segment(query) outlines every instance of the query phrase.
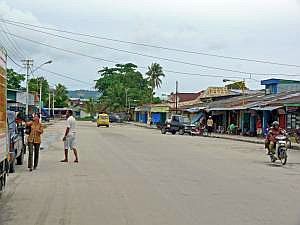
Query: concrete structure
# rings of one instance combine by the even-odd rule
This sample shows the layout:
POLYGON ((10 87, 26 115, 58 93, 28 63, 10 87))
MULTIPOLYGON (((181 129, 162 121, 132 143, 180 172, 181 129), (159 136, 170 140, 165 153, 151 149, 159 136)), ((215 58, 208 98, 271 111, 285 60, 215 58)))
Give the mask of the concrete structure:
MULTIPOLYGON (((20 111, 25 112, 26 102, 26 91, 16 90, 12 89, 8 89, 7 92, 7 108, 12 111, 20 111)), ((37 110, 36 106, 38 101, 35 101, 35 94, 33 93, 29 93, 28 97, 29 105, 29 113, 32 113, 36 111, 37 110)))
POLYGON ((284 92, 289 91, 300 91, 300 81, 294 80, 275 79, 266 79, 268 80, 263 80, 261 81, 261 85, 265 85, 265 88, 266 94, 275 94, 284 92))

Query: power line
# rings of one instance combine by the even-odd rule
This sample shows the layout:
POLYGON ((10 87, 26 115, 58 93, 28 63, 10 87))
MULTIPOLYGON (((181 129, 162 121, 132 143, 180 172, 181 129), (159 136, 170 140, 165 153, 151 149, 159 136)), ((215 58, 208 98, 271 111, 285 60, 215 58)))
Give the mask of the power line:
POLYGON ((20 24, 37 28, 48 30, 75 35, 81 36, 98 39, 128 44, 146 47, 154 48, 164 50, 179 52, 184 53, 201 55, 220 58, 227 59, 243 61, 252 62, 257 63, 274 65, 281 66, 293 67, 300 68, 300 65, 276 62, 267 60, 263 60, 247 58, 229 56, 214 54, 204 52, 188 50, 175 48, 161 46, 143 43, 134 42, 130 41, 126 41, 118 39, 110 38, 88 34, 58 29, 47 27, 30 24, 11 20, 2 19, 0 22, 2 22, 7 23, 11 25, 18 26, 18 24, 20 24))
MULTIPOLYGON (((92 85, 92 84, 85 81, 73 78, 70 76, 55 72, 41 68, 38 69, 49 73, 50 73, 59 77, 63 77, 74 81, 86 84, 92 85)), ((16 62, 13 58, 8 55, 6 56, 17 66, 23 69, 24 69, 24 66, 21 65, 16 62)), ((31 73, 34 77, 33 71, 32 73, 32 69, 30 66, 31 73)))
MULTIPOLYGON (((21 55, 22 58, 26 58, 25 55, 26 55, 22 48, 20 48, 13 38, 11 38, 7 35, 5 35, 12 46, 16 51, 19 55, 21 55)), ((3 26, 1 25, 0 24, 1 28, 2 28, 9 32, 10 32, 9 28, 8 28, 6 23, 5 22, 3 26)), ((0 20, 3 19, 2 15, 1 17, 0 15, 0 20)))
POLYGON ((4 35, 1 32, 0 40, 0 44, 5 50, 6 48, 7 53, 12 55, 16 58, 21 59, 21 58, 18 53, 15 52, 15 50, 11 49, 4 35))
MULTIPOLYGON (((12 41, 10 36, 5 33, 1 34, 1 41, 2 45, 4 45, 7 50, 13 54, 16 58, 21 59, 23 58, 23 56, 21 52, 19 50, 13 43, 13 41, 12 41)), ((0 24, 1 29, 8 31, 7 30, 6 23, 2 24, 0 24)))
POLYGON ((38 70, 42 70, 42 71, 50 73, 56 76, 63 77, 77 82, 90 85, 94 85, 93 84, 85 81, 74 78, 70 77, 72 76, 62 74, 60 73, 55 72, 45 69, 41 68, 38 70))
POLYGON ((17 66, 24 69, 24 66, 23 66, 19 64, 11 57, 7 54, 7 57, 17 66))
MULTIPOLYGON (((229 72, 244 74, 250 75, 269 76, 291 76, 295 77, 296 76, 300 76, 299 74, 294 74, 274 73, 258 73, 245 71, 235 70, 225 68, 210 66, 199 64, 193 63, 177 60, 167 58, 151 56, 151 58, 154 58, 166 61, 183 64, 193 66, 202 67, 202 68, 218 70, 229 72)), ((10 35, 30 42, 41 45, 51 48, 69 53, 74 55, 78 55, 89 58, 108 62, 113 63, 118 63, 117 61, 109 60, 85 54, 78 52, 57 47, 37 41, 27 38, 2 30, 0 30, 2 32, 6 33, 10 35)))

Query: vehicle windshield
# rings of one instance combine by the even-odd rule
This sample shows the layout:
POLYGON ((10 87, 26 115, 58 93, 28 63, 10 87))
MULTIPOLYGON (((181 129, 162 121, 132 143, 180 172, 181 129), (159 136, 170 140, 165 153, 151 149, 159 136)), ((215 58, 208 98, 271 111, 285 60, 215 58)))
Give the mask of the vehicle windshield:
POLYGON ((108 116, 106 115, 100 115, 99 118, 102 119, 108 119, 108 116))
POLYGON ((181 120, 181 122, 186 123, 190 123, 190 119, 187 117, 182 117, 181 120))

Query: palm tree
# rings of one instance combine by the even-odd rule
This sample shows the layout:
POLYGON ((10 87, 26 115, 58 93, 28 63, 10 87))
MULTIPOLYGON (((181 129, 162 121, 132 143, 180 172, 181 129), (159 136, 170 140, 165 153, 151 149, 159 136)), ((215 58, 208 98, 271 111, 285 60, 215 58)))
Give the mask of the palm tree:
POLYGON ((152 99, 153 97, 153 93, 155 89, 156 88, 160 88, 162 83, 161 77, 165 77, 165 74, 163 72, 163 68, 157 63, 152 63, 151 66, 148 66, 148 72, 146 72, 146 74, 148 77, 147 79, 152 89, 152 99))
POLYGON ((91 98, 90 97, 89 101, 86 102, 84 109, 85 112, 90 114, 91 116, 95 116, 97 108, 97 103, 91 98))
POLYGON ((68 93, 67 88, 63 85, 59 83, 55 86, 55 107, 64 107, 68 106, 68 93))

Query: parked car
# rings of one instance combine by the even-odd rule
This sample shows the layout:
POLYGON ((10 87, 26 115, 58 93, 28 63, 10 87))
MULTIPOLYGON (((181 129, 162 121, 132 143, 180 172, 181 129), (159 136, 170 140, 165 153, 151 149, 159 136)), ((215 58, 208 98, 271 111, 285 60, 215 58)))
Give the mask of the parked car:
POLYGON ((109 115, 109 121, 112 123, 119 123, 123 122, 122 118, 117 114, 113 113, 109 115))
POLYGON ((15 172, 15 166, 16 164, 21 165, 23 164, 25 151, 26 150, 25 139, 24 126, 21 124, 17 124, 16 121, 16 117, 15 112, 11 111, 7 111, 8 134, 9 140, 9 170, 11 173, 15 172))
POLYGON ((177 115, 172 115, 171 118, 170 118, 166 120, 165 124, 162 125, 161 129, 161 133, 164 134, 168 133, 176 134, 177 132, 181 135, 185 134, 186 133, 191 134, 191 132, 193 128, 195 125, 191 124, 191 122, 189 118, 185 116, 177 115))

